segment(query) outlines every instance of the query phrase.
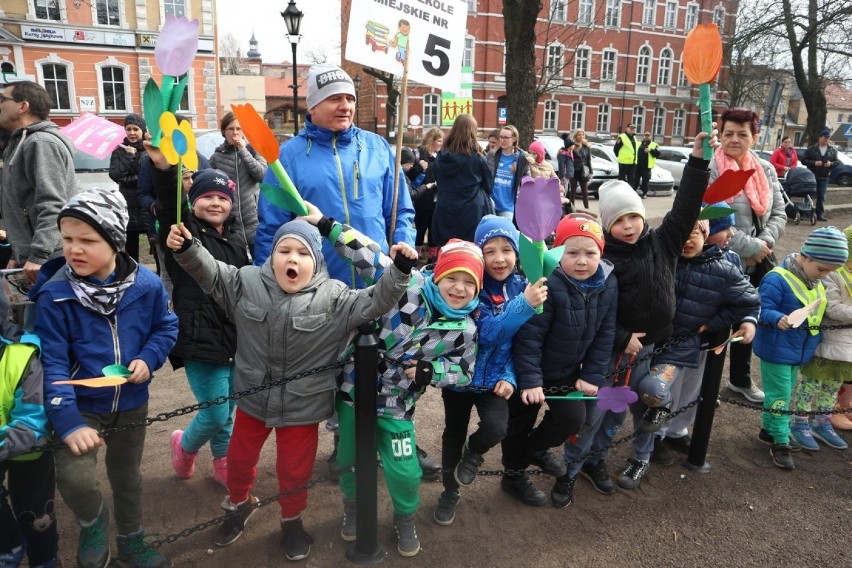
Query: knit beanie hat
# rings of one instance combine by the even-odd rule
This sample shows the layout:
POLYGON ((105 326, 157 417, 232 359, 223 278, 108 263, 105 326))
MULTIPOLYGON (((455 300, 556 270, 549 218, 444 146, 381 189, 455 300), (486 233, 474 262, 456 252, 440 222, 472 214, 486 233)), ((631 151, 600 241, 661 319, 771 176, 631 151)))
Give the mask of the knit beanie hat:
POLYGON ((646 212, 640 196, 629 184, 623 181, 617 180, 602 184, 599 189, 599 209, 603 228, 609 233, 611 227, 618 219, 627 214, 638 214, 645 220, 646 212))
POLYGON ((848 244, 847 235, 831 225, 830 227, 821 227, 811 232, 806 238, 799 252, 812 260, 825 264, 835 266, 840 266, 846 263, 848 256, 848 244))
POLYGON ((568 238, 579 236, 591 238, 597 245, 601 253, 603 253, 604 247, 604 235, 601 225, 595 221, 584 216, 580 217, 576 217, 569 215, 560 220, 555 232, 554 247, 562 246, 568 238))
POLYGON ((197 171, 192 177, 193 182, 188 193, 190 203, 194 204, 197 199, 205 195, 213 193, 220 194, 233 203, 235 184, 225 173, 217 169, 206 169, 197 171))
POLYGON ((535 160, 537 164, 541 164, 544 160, 546 153, 545 147, 542 142, 538 141, 534 141, 529 148, 530 153, 534 154, 535 160))
POLYGON ((439 251, 433 274, 433 281, 436 285, 445 276, 454 272, 465 272, 474 278, 477 288, 477 293, 481 290, 484 273, 484 262, 481 249, 473 243, 459 239, 450 239, 439 251))
POLYGON ((349 75, 338 66, 330 64, 317 64, 310 67, 307 82, 307 94, 306 101, 309 111, 328 97, 339 94, 348 94, 356 97, 354 85, 349 75))
POLYGON ((70 199, 66 203, 57 216, 57 226, 64 217, 74 217, 92 226, 116 252, 123 249, 126 243, 126 230, 129 218, 126 202, 120 191, 97 188, 93 188, 82 191, 70 199))
POLYGON ((314 262, 314 270, 313 275, 317 273, 321 258, 320 254, 322 243, 321 236, 317 228, 304 220, 296 219, 283 224, 276 232, 273 238, 272 252, 274 252, 281 239, 288 238, 293 238, 299 241, 306 246, 310 253, 314 262))
MULTIPOLYGON (((735 221, 734 213, 731 213, 723 217, 711 219, 709 221, 709 230, 708 237, 727 229, 733 226, 735 221)), ((708 207, 731 207, 726 203, 722 202, 717 204, 708 205, 708 207)))
POLYGON ((138 126, 143 132, 143 133, 147 131, 147 125, 146 121, 142 115, 134 113, 126 115, 124 122, 125 127, 131 124, 138 126))
POLYGON ((405 164, 412 163, 412 164, 416 161, 416 157, 413 151, 409 148, 403 147, 401 151, 401 164, 405 164))
POLYGON ((482 249, 489 240, 498 237, 503 237, 507 239, 517 254, 519 254, 519 232, 510 219, 494 215, 485 215, 482 219, 477 227, 474 240, 476 245, 482 249))

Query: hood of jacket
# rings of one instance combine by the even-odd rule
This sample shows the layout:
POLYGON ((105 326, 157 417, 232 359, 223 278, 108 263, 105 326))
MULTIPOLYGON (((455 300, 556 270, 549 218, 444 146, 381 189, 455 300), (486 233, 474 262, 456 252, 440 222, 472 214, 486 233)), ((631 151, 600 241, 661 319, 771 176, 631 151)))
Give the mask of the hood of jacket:
POLYGON ((6 149, 7 162, 7 166, 12 164, 18 152, 20 145, 27 137, 37 133, 44 133, 53 135, 67 147, 72 156, 76 152, 72 142, 68 137, 61 133, 58 125, 48 120, 33 122, 28 126, 13 130, 6 149))

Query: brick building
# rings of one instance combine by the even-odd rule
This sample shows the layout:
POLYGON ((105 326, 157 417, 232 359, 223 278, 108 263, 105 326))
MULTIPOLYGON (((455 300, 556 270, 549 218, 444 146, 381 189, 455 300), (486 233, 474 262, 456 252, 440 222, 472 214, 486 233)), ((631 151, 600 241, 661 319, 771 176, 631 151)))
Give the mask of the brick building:
POLYGON ((213 0, 159 0, 150 2, 131 0, 4 0, 0 6, 0 69, 8 75, 29 76, 45 87, 54 99, 56 105, 51 114, 52 120, 61 125, 67 124, 83 112, 91 112, 120 123, 128 112, 142 112, 142 92, 149 76, 161 81, 154 57, 154 46, 167 14, 200 19, 199 50, 189 74, 188 86, 180 111, 190 118, 195 128, 217 128, 216 69, 214 54, 214 19, 213 0))
MULTIPOLYGON (((536 108, 535 127, 537 133, 551 135, 579 128, 603 138, 617 134, 629 123, 636 122, 638 131, 651 130, 659 143, 682 144, 698 131, 697 90, 688 84, 682 74, 680 60, 686 34, 695 24, 717 22, 724 34, 733 32, 738 0, 543 0, 537 31, 536 55, 540 76, 548 76, 547 87, 536 108)), ((504 32, 501 0, 466 0, 468 7, 467 31, 463 64, 473 67, 473 114, 482 130, 487 131, 499 125, 498 114, 506 99, 504 32)), ((359 93, 358 122, 367 129, 374 124, 378 133, 387 134, 385 85, 363 70, 361 66, 344 59, 343 65, 352 76, 361 75, 363 79, 359 93)), ((418 137, 431 126, 440 126, 441 94, 437 89, 409 84, 408 115, 420 116, 422 124, 408 132, 409 136, 418 137)), ((350 0, 342 0, 342 52, 345 56, 350 0)), ((723 110, 726 93, 719 91, 713 96, 723 110)), ((723 67, 720 80, 723 85, 725 71, 723 67)))

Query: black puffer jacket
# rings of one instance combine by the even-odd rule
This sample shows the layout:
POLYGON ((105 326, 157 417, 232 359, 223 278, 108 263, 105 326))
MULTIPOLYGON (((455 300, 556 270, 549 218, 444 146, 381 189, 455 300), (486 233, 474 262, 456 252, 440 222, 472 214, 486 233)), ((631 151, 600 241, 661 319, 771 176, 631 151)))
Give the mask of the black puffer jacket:
POLYGON ((672 323, 675 313, 675 271, 678 258, 694 226, 701 208, 702 199, 709 178, 708 161, 691 156, 684 170, 682 180, 671 209, 657 229, 649 229, 648 223, 636 244, 628 244, 616 239, 608 232, 603 256, 613 263, 619 287, 617 324, 614 351, 619 354, 625 349, 633 333, 646 333, 641 339, 643 346, 656 343, 672 335, 672 323))
POLYGON ((267 164, 264 158, 260 155, 250 146, 239 149, 225 142, 218 147, 209 158, 210 166, 224 172, 236 184, 234 198, 233 216, 237 222, 238 229, 244 232, 244 237, 249 245, 253 244, 258 224, 258 216, 257 207, 259 184, 263 179, 267 169, 267 164))
POLYGON ((129 217, 127 232, 146 232, 148 227, 148 217, 146 212, 140 205, 137 198, 137 179, 142 159, 146 154, 141 140, 131 144, 126 137, 123 142, 123 146, 131 146, 136 149, 136 153, 130 153, 120 146, 111 153, 109 175, 112 180, 119 184, 119 190, 127 202, 129 217))
POLYGON ((518 389, 528 389, 542 386, 547 382, 559 382, 580 378, 592 384, 602 385, 610 363, 615 335, 615 320, 618 301, 618 283, 612 274, 613 266, 606 261, 601 261, 600 266, 604 281, 603 286, 590 290, 584 290, 566 276, 558 266, 548 279, 548 297, 543 306, 543 312, 530 318, 519 330, 514 337, 513 352, 518 389))

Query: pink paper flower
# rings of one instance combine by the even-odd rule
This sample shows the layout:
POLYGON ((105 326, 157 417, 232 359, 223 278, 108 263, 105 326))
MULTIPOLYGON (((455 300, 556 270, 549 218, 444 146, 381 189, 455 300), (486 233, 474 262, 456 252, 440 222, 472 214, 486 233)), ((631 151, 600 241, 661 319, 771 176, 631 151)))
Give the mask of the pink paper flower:
POLYGON ((198 33, 199 23, 197 19, 189 20, 185 17, 177 18, 172 15, 167 15, 164 27, 157 40, 155 48, 155 58, 158 66, 164 75, 179 77, 187 72, 191 66, 198 49, 198 33))
POLYGON ((518 194, 515 210, 515 217, 519 230, 531 240, 536 241, 544 241, 554 230, 562 217, 562 210, 560 186, 558 178, 532 178, 524 176, 518 194))

